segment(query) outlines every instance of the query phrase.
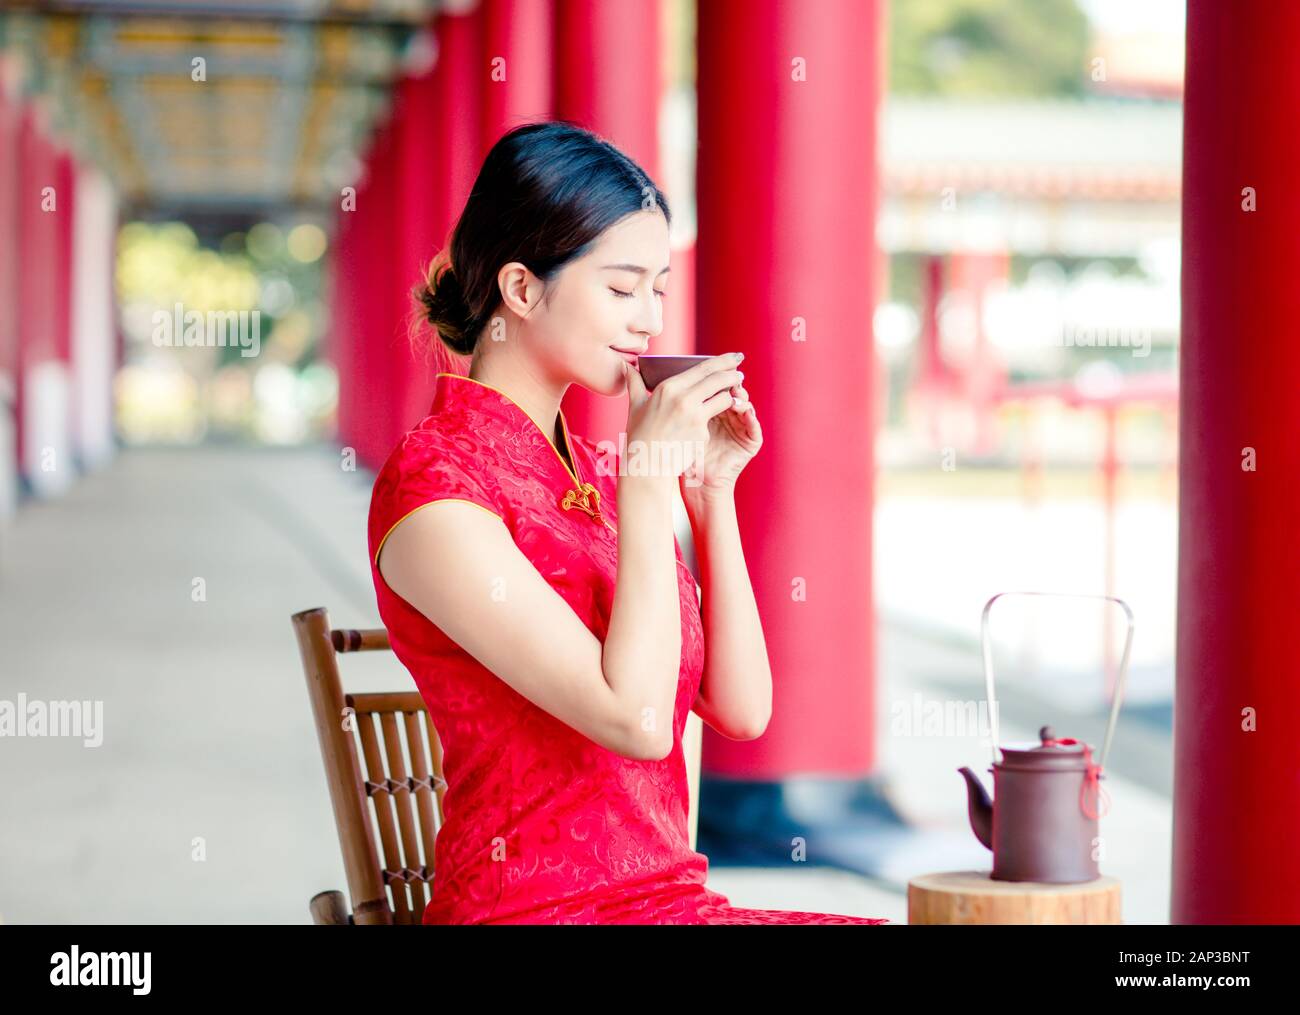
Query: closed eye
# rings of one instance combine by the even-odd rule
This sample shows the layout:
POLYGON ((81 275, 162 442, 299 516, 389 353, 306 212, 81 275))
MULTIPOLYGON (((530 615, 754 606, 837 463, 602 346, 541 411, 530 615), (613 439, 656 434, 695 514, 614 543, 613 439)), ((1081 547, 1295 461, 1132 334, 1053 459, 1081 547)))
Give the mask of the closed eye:
MULTIPOLYGON (((610 291, 622 298, 630 298, 635 296, 635 292, 626 292, 610 286, 610 291)), ((666 292, 658 290, 654 290, 655 294, 661 297, 666 296, 666 292)))

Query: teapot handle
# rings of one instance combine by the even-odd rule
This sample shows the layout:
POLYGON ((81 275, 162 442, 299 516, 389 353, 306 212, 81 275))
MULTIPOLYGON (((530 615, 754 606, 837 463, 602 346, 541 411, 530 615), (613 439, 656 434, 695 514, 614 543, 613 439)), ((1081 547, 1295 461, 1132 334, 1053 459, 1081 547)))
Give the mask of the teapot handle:
POLYGON ((990 717, 991 747, 994 765, 998 763, 998 730, 991 643, 989 639, 989 626, 991 609, 996 601, 1004 597, 1013 595, 1091 599, 1098 599, 1116 603, 1123 609, 1128 623, 1124 646, 1102 750, 1098 763, 1100 768, 1104 768, 1122 699, 1134 632, 1134 618, 1132 610, 1124 600, 1118 597, 1098 594, 1066 593, 1032 591, 1018 592, 1010 591, 996 594, 988 600, 983 609, 981 621, 981 640, 990 717))

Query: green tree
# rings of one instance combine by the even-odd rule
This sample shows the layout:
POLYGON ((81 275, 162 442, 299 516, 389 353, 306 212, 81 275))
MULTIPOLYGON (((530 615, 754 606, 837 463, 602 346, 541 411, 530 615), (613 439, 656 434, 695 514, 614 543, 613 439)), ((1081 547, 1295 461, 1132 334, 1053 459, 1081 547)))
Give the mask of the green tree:
POLYGON ((1088 20, 1074 0, 894 0, 888 6, 890 91, 896 94, 965 96, 1078 95, 1085 91, 1090 30, 1088 20))

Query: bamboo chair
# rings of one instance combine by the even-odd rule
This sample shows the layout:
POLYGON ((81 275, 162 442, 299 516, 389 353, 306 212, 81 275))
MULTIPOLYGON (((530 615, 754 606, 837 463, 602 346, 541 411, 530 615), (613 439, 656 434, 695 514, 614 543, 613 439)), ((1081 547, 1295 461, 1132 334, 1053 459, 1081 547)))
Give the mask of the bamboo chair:
MULTIPOLYGON (((340 890, 321 891, 309 901, 313 922, 318 925, 420 924, 432 890, 434 843, 444 821, 443 800, 447 786, 443 774, 441 746, 418 690, 345 694, 337 658, 342 653, 391 650, 386 629, 330 629, 327 609, 317 608, 296 613, 291 617, 305 673, 352 904, 350 912, 340 890)), ((693 712, 688 715, 683 744, 689 784, 688 840, 696 848, 702 723, 693 712)))

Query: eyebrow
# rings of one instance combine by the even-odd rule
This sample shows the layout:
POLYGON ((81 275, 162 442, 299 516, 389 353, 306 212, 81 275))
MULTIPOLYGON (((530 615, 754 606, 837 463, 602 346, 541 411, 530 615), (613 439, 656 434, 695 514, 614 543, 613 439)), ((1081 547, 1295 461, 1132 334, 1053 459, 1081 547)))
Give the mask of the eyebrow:
MULTIPOLYGON (((626 263, 603 265, 600 270, 612 269, 632 272, 638 274, 645 274, 648 269, 642 266, 626 263)), ((670 271, 670 267, 666 266, 655 276, 661 275, 670 271)))

